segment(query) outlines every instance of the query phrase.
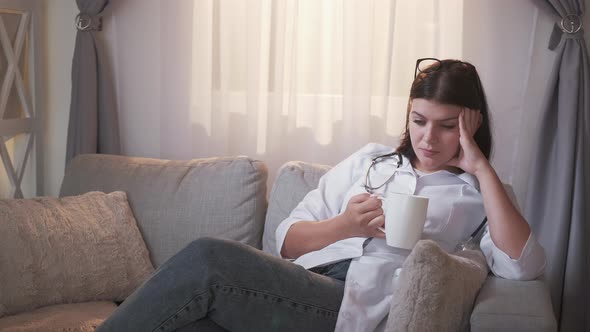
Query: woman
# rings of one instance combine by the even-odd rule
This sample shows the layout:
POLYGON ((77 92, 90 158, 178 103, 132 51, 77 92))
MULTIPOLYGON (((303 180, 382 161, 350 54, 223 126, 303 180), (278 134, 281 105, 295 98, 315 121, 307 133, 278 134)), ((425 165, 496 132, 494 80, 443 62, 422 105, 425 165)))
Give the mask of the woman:
POLYGON ((386 246, 381 228, 385 223, 378 194, 386 198, 388 192, 405 192, 431 198, 422 238, 433 239, 449 252, 467 238, 487 216, 489 230, 480 242, 492 272, 500 276, 515 279, 534 279, 543 272, 545 261, 544 251, 533 236, 527 223, 508 198, 498 177, 488 161, 492 144, 487 102, 477 71, 471 64, 456 60, 419 59, 408 105, 405 130, 398 150, 376 144, 369 144, 334 167, 321 178, 318 188, 310 192, 276 230, 277 248, 284 258, 295 259, 294 264, 235 242, 208 238, 195 241, 169 260, 139 289, 126 300, 97 331, 274 331, 365 331, 382 330, 385 324, 392 292, 391 279, 394 270, 402 265, 409 251, 386 246))

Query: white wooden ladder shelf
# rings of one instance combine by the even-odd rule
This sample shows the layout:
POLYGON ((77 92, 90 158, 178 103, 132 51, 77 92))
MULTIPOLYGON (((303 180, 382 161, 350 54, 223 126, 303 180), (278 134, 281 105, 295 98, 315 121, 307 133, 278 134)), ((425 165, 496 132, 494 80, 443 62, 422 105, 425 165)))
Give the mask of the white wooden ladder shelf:
POLYGON ((30 45, 31 18, 29 12, 9 9, 0 9, 0 77, 1 81, 0 92, 0 158, 9 180, 11 187, 11 196, 15 198, 23 198, 21 186, 26 166, 33 152, 33 143, 37 125, 32 107, 31 92, 23 76, 23 72, 27 78, 26 72, 35 68, 30 65, 30 45), (11 140, 18 136, 25 135, 24 144, 7 144, 11 140))

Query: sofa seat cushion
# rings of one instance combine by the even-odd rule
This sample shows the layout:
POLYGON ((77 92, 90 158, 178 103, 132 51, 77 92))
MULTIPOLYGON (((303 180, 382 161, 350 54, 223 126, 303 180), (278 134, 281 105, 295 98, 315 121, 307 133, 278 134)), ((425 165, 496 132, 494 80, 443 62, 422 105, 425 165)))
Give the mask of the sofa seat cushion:
POLYGON ((62 198, 42 197, 31 199, 0 199, 0 282, 0 317, 19 313, 50 305, 94 301, 121 301, 131 294, 154 270, 149 258, 149 254, 127 201, 126 194, 120 191, 107 194, 100 192, 90 192, 83 195, 62 198))
POLYGON ((61 332, 65 331, 72 332, 91 332, 107 318, 108 318, 117 307, 114 302, 99 301, 101 302, 88 302, 72 304, 65 304, 49 306, 25 313, 0 318, 0 331, 5 332, 61 332))

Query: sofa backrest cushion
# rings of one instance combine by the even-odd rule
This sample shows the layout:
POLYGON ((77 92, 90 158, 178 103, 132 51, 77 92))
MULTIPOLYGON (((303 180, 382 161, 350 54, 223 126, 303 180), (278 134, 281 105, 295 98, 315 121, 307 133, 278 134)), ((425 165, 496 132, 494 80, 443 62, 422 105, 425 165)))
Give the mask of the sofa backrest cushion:
POLYGON ((68 164, 59 196, 75 195, 90 191, 110 192, 120 190, 127 193, 129 203, 148 248, 153 263, 157 267, 193 240, 203 236, 213 236, 236 240, 260 248, 266 207, 266 189, 267 169, 263 163, 244 156, 197 159, 186 161, 176 161, 157 159, 94 154, 90 155, 79 155, 68 164))
POLYGON ((317 188, 320 177, 332 167, 325 165, 315 164, 298 161, 293 161, 285 164, 279 169, 270 194, 267 214, 264 228, 263 245, 263 250, 275 256, 279 256, 276 245, 275 231, 279 224, 286 218, 296 206, 305 196, 310 191, 317 188))

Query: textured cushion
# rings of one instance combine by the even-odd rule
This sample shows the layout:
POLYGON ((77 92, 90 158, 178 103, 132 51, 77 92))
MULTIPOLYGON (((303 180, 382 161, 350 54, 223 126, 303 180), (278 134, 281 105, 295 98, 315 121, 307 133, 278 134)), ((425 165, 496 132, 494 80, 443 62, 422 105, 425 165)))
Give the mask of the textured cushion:
POLYGON ((475 298, 485 280, 488 273, 488 268, 483 254, 478 250, 466 250, 452 255, 448 254, 432 240, 420 240, 416 245, 404 263, 393 294, 386 331, 391 332, 396 331, 447 332, 465 331, 469 329, 469 319, 475 298))
POLYGON ((26 311, 46 305, 77 302, 109 300, 123 300, 154 271, 145 245, 123 192, 108 193, 92 192, 82 195, 60 199, 47 197, 32 199, 0 199, 0 316, 26 311))
POLYGON ((0 319, 0 331, 5 332, 93 332, 104 320, 110 316, 117 306, 112 302, 86 302, 84 303, 55 305, 41 308, 30 312, 5 317, 0 319))
POLYGON ((140 158, 97 154, 76 156, 68 165, 61 189, 60 196, 74 195, 95 190, 106 192, 121 190, 127 193, 130 205, 149 250, 154 265, 158 266, 192 241, 204 235, 236 240, 260 249, 266 208, 266 187, 267 171, 264 163, 245 157, 232 157, 197 159, 186 161, 174 161, 159 159, 140 158))
POLYGON ((275 256, 279 256, 276 247, 275 231, 278 226, 291 212, 310 190, 317 188, 320 177, 331 168, 329 166, 295 161, 284 164, 279 170, 271 191, 264 228, 263 243, 263 250, 275 256))

